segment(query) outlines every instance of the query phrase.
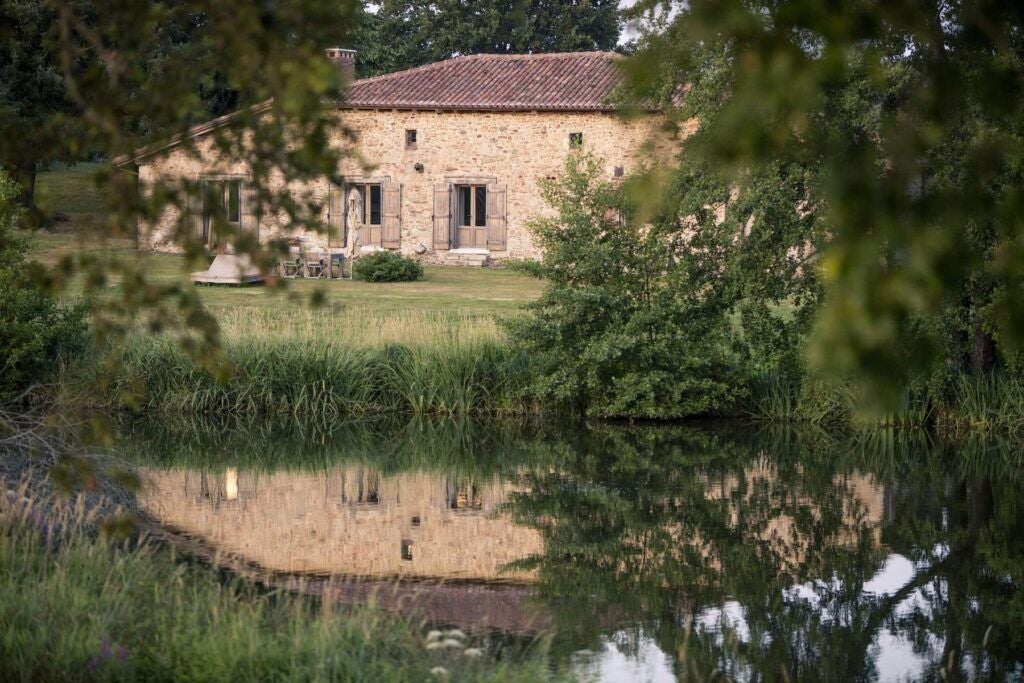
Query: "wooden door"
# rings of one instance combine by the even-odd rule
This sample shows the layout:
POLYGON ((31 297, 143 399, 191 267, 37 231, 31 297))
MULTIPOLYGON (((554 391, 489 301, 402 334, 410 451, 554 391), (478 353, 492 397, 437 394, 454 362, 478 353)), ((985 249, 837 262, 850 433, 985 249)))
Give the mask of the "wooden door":
POLYGON ((457 187, 457 231, 458 247, 472 247, 487 248, 487 190, 486 185, 463 185, 457 187))
POLYGON ((328 182, 328 247, 347 247, 347 215, 344 188, 328 182))

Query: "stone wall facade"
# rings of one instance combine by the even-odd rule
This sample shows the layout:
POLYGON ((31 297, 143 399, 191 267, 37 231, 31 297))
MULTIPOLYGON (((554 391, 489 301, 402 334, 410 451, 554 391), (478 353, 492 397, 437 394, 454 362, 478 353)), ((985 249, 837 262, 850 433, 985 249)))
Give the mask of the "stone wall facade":
MULTIPOLYGON (((365 169, 352 158, 343 162, 342 174, 348 182, 385 183, 393 192, 388 196, 398 202, 398 238, 383 246, 441 262, 450 249, 481 244, 459 244, 457 225, 452 225, 450 245, 439 240, 438 201, 447 190, 453 207, 457 205, 454 187, 461 185, 485 185, 492 203, 488 211, 500 210, 499 202, 504 194, 503 225, 497 225, 504 239, 496 240, 492 224, 486 246, 492 260, 541 256, 528 227, 529 220, 550 210, 542 199, 538 181, 561 174, 566 156, 579 147, 603 159, 608 179, 636 170, 644 157, 643 146, 653 140, 656 149, 670 149, 671 142, 660 134, 661 116, 650 114, 628 120, 610 112, 483 112, 338 109, 344 124, 356 134, 355 150, 373 168, 365 169), (415 131, 415 145, 407 143, 407 131, 415 131)), ((210 148, 199 139, 196 154, 177 147, 139 162, 140 185, 159 179, 248 176, 245 162, 225 163, 202 150, 210 148)), ((158 251, 175 251, 174 226, 178 216, 170 210, 158 224, 143 228, 143 242, 158 251)), ((283 218, 263 215, 258 225, 261 240, 293 233, 283 218)), ((307 189, 322 202, 327 221, 330 185, 326 179, 307 189)), ((299 235, 317 247, 341 246, 338 236, 299 235)), ((351 189, 341 188, 342 205, 351 189)))

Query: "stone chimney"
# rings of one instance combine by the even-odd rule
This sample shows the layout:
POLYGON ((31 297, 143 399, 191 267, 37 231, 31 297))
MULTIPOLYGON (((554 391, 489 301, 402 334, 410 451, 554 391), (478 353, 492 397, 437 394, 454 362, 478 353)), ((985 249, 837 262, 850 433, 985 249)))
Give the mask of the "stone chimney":
POLYGON ((341 71, 344 81, 348 83, 355 80, 356 50, 337 48, 330 48, 325 51, 327 58, 333 62, 337 68, 341 71))

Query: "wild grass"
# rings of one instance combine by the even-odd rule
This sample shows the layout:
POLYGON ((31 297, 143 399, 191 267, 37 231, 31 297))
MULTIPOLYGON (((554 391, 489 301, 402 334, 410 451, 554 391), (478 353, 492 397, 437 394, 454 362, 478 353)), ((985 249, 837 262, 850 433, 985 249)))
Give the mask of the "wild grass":
POLYGON ((825 427, 848 426, 858 428, 921 428, 931 424, 933 417, 932 403, 923 391, 907 386, 899 392, 895 405, 885 410, 874 409, 869 399, 859 394, 852 383, 812 377, 794 380, 776 372, 767 372, 756 376, 751 383, 750 394, 745 410, 746 414, 755 419, 773 422, 803 423, 825 427))
POLYGON ((996 433, 1018 436, 1024 434, 1024 380, 1007 374, 995 372, 980 376, 961 376, 955 382, 950 397, 939 411, 937 422, 939 428, 952 434, 973 433, 977 434, 996 433))
POLYGON ((887 410, 872 410, 870 398, 857 394, 852 383, 830 382, 811 377, 799 382, 790 380, 777 373, 763 373, 751 383, 750 398, 743 410, 752 418, 769 422, 810 424, 827 427, 834 426, 872 429, 933 428, 946 436, 990 435, 1015 438, 1024 437, 1024 379, 1002 370, 981 376, 959 375, 946 390, 930 393, 922 387, 905 387, 897 393, 896 404, 887 410))
POLYGON ((212 568, 174 556, 169 549, 143 538, 123 539, 99 531, 100 516, 81 497, 71 500, 40 495, 27 482, 0 481, 0 681, 52 680, 173 681, 297 680, 394 681, 462 680, 528 681, 552 679, 539 650, 487 652, 478 657, 465 656, 462 649, 430 650, 423 625, 376 610, 372 605, 340 609, 311 597, 278 591, 266 591, 236 579, 225 579, 212 568))
POLYGON ((225 313, 221 319, 228 375, 221 379, 195 364, 174 335, 135 334, 93 362, 64 376, 65 403, 135 408, 145 412, 165 413, 318 416, 327 419, 382 413, 406 413, 428 415, 502 415, 528 413, 534 408, 522 398, 527 375, 525 361, 505 344, 492 317, 426 312, 384 314, 346 308, 336 313, 298 309, 294 311, 239 310, 225 313))

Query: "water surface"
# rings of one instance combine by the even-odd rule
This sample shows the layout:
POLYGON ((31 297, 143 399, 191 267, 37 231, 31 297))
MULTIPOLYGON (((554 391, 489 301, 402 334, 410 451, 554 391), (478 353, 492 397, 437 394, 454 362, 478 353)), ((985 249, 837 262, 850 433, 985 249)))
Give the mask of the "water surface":
POLYGON ((385 421, 319 426, 256 427, 200 423, 127 425, 120 450, 142 467, 146 484, 138 499, 144 509, 174 535, 269 576, 299 578, 307 585, 334 586, 336 599, 358 601, 373 595, 385 608, 418 613, 437 623, 528 640, 538 633, 551 633, 554 665, 596 680, 675 680, 721 672, 740 679, 846 680, 968 678, 1003 680, 1024 677, 1024 488, 1019 451, 999 443, 940 444, 923 433, 835 435, 731 424, 660 427, 385 421))

